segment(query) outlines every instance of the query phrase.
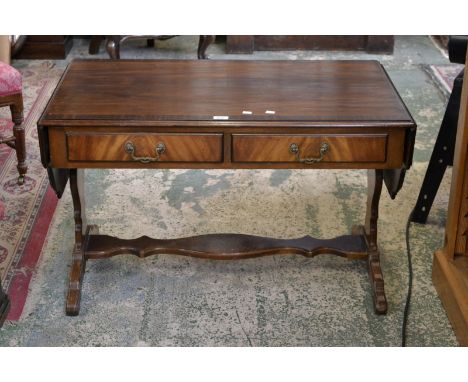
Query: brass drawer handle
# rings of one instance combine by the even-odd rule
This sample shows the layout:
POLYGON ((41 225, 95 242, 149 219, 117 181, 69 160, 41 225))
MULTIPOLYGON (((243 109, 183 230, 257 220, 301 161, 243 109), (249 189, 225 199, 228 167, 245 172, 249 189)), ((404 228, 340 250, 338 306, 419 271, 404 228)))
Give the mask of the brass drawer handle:
POLYGON ((138 157, 135 155, 136 151, 135 144, 131 141, 127 141, 124 146, 125 151, 126 153, 131 155, 131 156, 134 161, 138 161, 142 163, 147 163, 160 161, 160 156, 166 151, 166 147, 164 143, 161 142, 157 144, 156 149, 155 147, 156 157, 138 157))
POLYGON ((301 159, 300 156, 300 152, 299 147, 296 143, 292 143, 289 148, 290 152, 295 155, 297 161, 301 163, 308 164, 318 163, 318 162, 322 161, 325 155, 329 150, 329 145, 326 143, 321 143, 319 152, 320 156, 316 158, 305 158, 301 159))

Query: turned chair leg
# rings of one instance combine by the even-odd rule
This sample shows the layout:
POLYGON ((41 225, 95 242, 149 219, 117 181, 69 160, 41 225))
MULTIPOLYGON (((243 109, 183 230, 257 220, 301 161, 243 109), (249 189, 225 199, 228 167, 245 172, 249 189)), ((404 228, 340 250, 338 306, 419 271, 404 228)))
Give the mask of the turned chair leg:
POLYGON ((102 41, 106 38, 103 36, 92 36, 91 39, 89 47, 89 53, 90 55, 94 55, 99 53, 100 48, 102 41))
POLYGON ((199 60, 200 59, 207 59, 206 52, 207 49, 210 44, 214 42, 216 36, 212 35, 201 35, 199 39, 199 43, 197 55, 199 60))
POLYGON ((25 136, 25 132, 23 124, 24 117, 23 116, 23 102, 22 95, 20 94, 17 101, 14 104, 10 105, 11 115, 12 113, 12 119, 14 123, 13 132, 15 139, 15 146, 18 164, 17 163, 17 168, 19 173, 18 184, 23 184, 26 172, 28 168, 26 164, 26 151, 25 136))
POLYGON ((111 59, 120 59, 120 46, 121 36, 107 36, 106 43, 106 50, 109 55, 111 59))

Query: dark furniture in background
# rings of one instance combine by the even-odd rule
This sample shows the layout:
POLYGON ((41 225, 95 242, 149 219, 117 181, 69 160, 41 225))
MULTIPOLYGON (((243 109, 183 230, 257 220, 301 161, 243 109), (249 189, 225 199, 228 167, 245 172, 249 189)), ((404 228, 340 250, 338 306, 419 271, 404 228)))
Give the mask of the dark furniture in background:
POLYGON ((2 326, 5 320, 9 310, 10 304, 9 298, 2 288, 1 281, 0 282, 0 327, 2 326))
MULTIPOLYGON (((125 36, 117 35, 111 36, 92 36, 89 48, 90 55, 97 54, 99 51, 102 40, 106 42, 106 49, 111 59, 120 59, 120 52, 122 44, 126 41, 133 40, 139 40, 143 39, 147 41, 147 47, 154 47, 154 40, 165 40, 173 38, 178 36, 172 35, 163 36, 165 35, 154 36, 148 35, 127 35, 125 36)), ((206 35, 201 35, 199 38, 199 42, 197 52, 198 59, 207 59, 206 52, 209 45, 214 42, 216 36, 206 35)))
MULTIPOLYGON (((412 221, 418 223, 425 224, 444 174, 447 167, 453 165, 454 152, 456 139, 461 97, 463 82, 463 76, 464 70, 462 70, 454 80, 453 87, 440 128, 436 142, 434 147, 420 192, 412 215, 412 221)), ((448 44, 449 58, 451 62, 465 64, 465 57, 467 49, 468 40, 468 36, 450 36, 448 44)))
POLYGON ((16 52, 13 52, 13 59, 65 59, 73 45, 73 39, 71 36, 57 35, 29 35, 25 37, 20 50, 19 48, 16 52))
POLYGON ((78 60, 70 64, 38 124, 38 131, 43 165, 63 175, 66 182, 56 181, 54 172, 49 172, 56 192, 60 196, 69 176, 74 209, 75 239, 66 308, 67 315, 77 315, 79 311, 82 282, 87 260, 105 258, 120 254, 132 254, 142 257, 163 253, 224 260, 242 259, 277 254, 299 254, 309 257, 327 253, 365 261, 368 267, 375 312, 383 315, 387 310, 377 237, 378 204, 384 182, 394 197, 401 185, 403 170, 411 166, 416 126, 381 65, 375 61, 296 61, 204 60, 78 60), (368 169, 367 211, 364 226, 356 226, 351 234, 321 241, 308 236, 296 239, 277 239, 237 234, 214 234, 167 240, 144 237, 126 240, 99 234, 96 225, 87 225, 84 212, 83 173, 86 168, 227 169, 368 169))
POLYGON ((277 36, 269 35, 265 36, 259 35, 244 35, 242 36, 228 35, 226 41, 226 53, 239 53, 250 54, 254 51, 297 50, 362 50, 371 53, 393 53, 394 41, 394 36, 318 36, 277 36))
MULTIPOLYGON (((393 53, 394 36, 374 36, 368 35, 348 36, 295 36, 227 35, 226 40, 226 53, 251 53, 258 50, 360 50, 372 53, 385 53, 389 54, 393 53)), ((21 59, 65 59, 73 44, 72 36, 55 35, 49 36, 30 35, 25 37, 25 41, 21 48, 15 53, 14 58, 21 59)), ((172 38, 176 36, 93 36, 90 45, 89 54, 97 54, 101 43, 106 37, 110 37, 108 48, 109 54, 114 58, 119 58, 119 48, 121 43, 131 38, 147 38, 149 47, 153 45, 152 40, 172 38)), ((197 55, 200 60, 206 58, 206 49, 214 40, 214 36, 207 35, 200 37, 197 55)))

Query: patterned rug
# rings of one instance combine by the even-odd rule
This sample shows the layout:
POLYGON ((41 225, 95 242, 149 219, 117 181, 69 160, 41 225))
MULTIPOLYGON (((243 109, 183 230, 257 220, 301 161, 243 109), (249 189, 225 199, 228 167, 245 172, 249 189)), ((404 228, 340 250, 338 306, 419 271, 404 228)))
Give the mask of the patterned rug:
POLYGON ((454 64, 448 65, 427 65, 427 71, 432 79, 435 81, 438 87, 447 99, 450 95, 453 86, 453 82, 455 78, 460 72, 463 69, 464 65, 454 64))
MULTIPOLYGON (((55 86, 54 78, 49 78, 45 74, 49 72, 53 76, 53 66, 46 62, 39 65, 33 65, 22 71, 23 79, 23 93, 25 105, 25 117, 24 124, 26 136, 27 158, 28 170, 24 185, 17 185, 16 152, 4 144, 0 147, 0 272, 3 288, 9 294, 12 305, 7 320, 18 320, 21 315, 28 292, 29 284, 42 249, 49 225, 57 203, 57 199, 49 186, 47 175, 40 162, 36 124, 55 86)), ((5 136, 12 134, 12 123, 8 108, 2 108, 0 116, 0 135, 5 136)))

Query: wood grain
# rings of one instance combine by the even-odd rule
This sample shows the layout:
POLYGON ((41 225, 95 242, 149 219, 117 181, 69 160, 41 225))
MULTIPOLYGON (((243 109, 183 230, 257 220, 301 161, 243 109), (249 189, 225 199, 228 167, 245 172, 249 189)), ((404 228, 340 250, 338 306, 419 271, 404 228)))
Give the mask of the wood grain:
POLYGON ((327 143, 331 149, 324 155, 322 162, 385 162, 386 158, 387 138, 387 134, 371 135, 299 135, 258 135, 236 134, 232 136, 233 145, 233 149, 232 153, 234 162, 297 162, 295 155, 290 152, 290 148, 291 144, 297 144, 300 150, 301 157, 314 157, 318 156, 321 143, 327 143))
POLYGON ((75 60, 69 66, 40 123, 45 123, 50 120, 69 120, 104 119, 117 121, 128 120, 148 120, 152 121, 169 120, 213 120, 213 116, 228 116, 229 120, 266 121, 316 121, 352 124, 362 121, 377 121, 400 122, 402 127, 414 123, 382 67, 377 61, 249 61, 183 60, 145 61, 125 60, 114 61, 94 60, 75 60), (266 110, 276 111, 274 115, 265 114, 266 110), (252 115, 244 115, 242 111, 252 111, 252 115))
POLYGON ((452 179, 448 209, 446 228, 446 252, 452 259, 457 255, 466 255, 465 251, 466 249, 464 235, 466 235, 466 219, 465 214, 468 209, 467 203, 468 201, 468 116, 468 85, 466 79, 467 70, 465 66, 464 80, 460 104, 460 109, 455 147, 452 175, 452 179))
POLYGON ((449 318, 459 342, 464 346, 468 346, 468 251, 466 237, 467 233, 468 189, 468 92, 467 70, 465 66, 464 79, 462 91, 453 165, 451 186, 445 232, 445 247, 434 254, 432 280, 449 318))
POLYGON ((115 161, 134 162, 131 156, 126 152, 124 147, 126 142, 133 142, 136 149, 136 155, 147 157, 155 157, 156 146, 162 142, 165 146, 165 151, 160 157, 161 162, 222 162, 222 134, 146 134, 142 133, 138 134, 121 134, 97 133, 79 134, 69 133, 67 135, 68 161, 115 161), (103 146, 107 150, 102 150, 103 146))
POLYGON ((313 164, 313 168, 370 168, 393 169, 407 168, 404 156, 407 146, 414 143, 401 128, 367 128, 365 133, 359 127, 337 128, 298 128, 281 126, 259 127, 229 127, 194 125, 188 126, 183 125, 172 127, 128 126, 120 127, 88 126, 64 128, 60 127, 49 127, 47 136, 54 144, 49 148, 42 144, 42 156, 50 156, 51 166, 58 168, 138 168, 142 166, 146 168, 217 168, 221 169, 240 168, 311 168, 311 166, 297 162, 289 152, 289 144, 301 142, 303 154, 312 154, 317 151, 320 144, 316 138, 322 137, 331 144, 329 155, 323 162, 313 164), (154 156, 155 145, 162 141, 166 142, 168 149, 158 162, 143 164, 135 162, 121 149, 127 138, 138 138, 138 146, 145 149, 145 154, 154 156), (196 138, 192 144, 188 138, 192 136, 196 138), (285 134, 276 134, 281 130, 285 134))
POLYGON ((453 260, 449 260, 446 251, 442 250, 435 252, 433 260, 432 280, 445 309, 458 341, 461 346, 468 346, 468 257, 464 256, 458 256, 453 260))
POLYGON ((363 236, 346 235, 331 239, 317 239, 307 236, 295 239, 280 239, 238 234, 209 234, 183 238, 163 240, 155 239, 145 236, 135 239, 121 239, 105 235, 91 235, 85 253, 86 259, 96 259, 110 257, 122 254, 132 254, 142 258, 159 254, 174 254, 202 258, 207 258, 221 260, 230 260, 282 254, 296 254, 311 257, 321 254, 332 254, 354 259, 367 259, 367 249, 363 236))

